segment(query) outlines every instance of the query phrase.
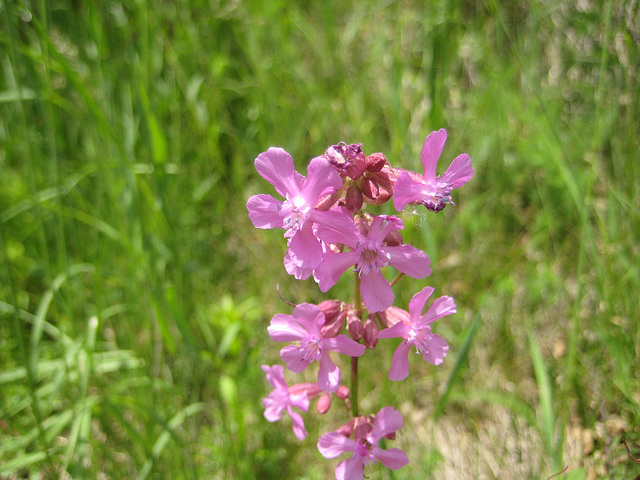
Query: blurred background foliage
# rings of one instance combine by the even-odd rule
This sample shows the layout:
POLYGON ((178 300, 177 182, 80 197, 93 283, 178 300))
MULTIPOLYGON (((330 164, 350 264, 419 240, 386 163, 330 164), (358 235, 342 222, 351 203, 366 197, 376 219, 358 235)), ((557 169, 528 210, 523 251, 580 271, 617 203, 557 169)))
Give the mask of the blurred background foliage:
MULTIPOLYGON (((422 141, 431 130, 447 127, 449 136, 440 168, 463 150, 473 158, 475 178, 456 194, 456 205, 437 215, 417 210, 403 213, 406 240, 427 251, 433 260, 436 295, 454 295, 460 312, 435 328, 452 346, 442 367, 412 363, 412 380, 390 386, 386 376, 392 345, 370 362, 360 401, 373 412, 384 404, 399 405, 406 423, 395 444, 407 450, 412 463, 397 473, 371 467, 370 478, 546 478, 568 466, 562 479, 633 478, 640 469, 626 454, 622 441, 640 458, 640 386, 639 255, 640 7, 637 1, 388 1, 356 2, 214 1, 146 1, 4 0, 0 9, 0 478, 329 478, 337 462, 321 459, 313 439, 345 421, 336 407, 323 419, 307 418, 311 437, 299 444, 286 421, 271 426, 263 419, 261 400, 268 390, 260 365, 278 362, 278 348, 266 339, 269 317, 289 309, 275 294, 275 284, 294 302, 326 299, 311 281, 297 282, 284 273, 282 232, 253 230, 244 205, 250 194, 273 191, 253 170, 253 159, 272 144, 286 148, 304 173, 307 161, 338 141, 364 144, 365 153, 384 152, 393 165, 419 170, 422 141)), ((405 279, 396 287, 397 305, 402 307, 425 282, 405 279)))

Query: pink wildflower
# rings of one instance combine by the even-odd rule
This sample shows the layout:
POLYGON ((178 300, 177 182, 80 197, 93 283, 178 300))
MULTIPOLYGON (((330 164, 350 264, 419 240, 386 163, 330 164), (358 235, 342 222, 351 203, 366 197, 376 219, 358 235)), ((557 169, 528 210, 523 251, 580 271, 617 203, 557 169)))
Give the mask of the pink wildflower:
POLYGON ((320 199, 335 192, 342 187, 343 182, 339 174, 325 158, 319 157, 312 159, 308 166, 306 178, 295 171, 292 157, 282 148, 271 147, 256 158, 255 166, 259 174, 274 186, 276 190, 286 200, 280 201, 267 194, 253 195, 247 202, 247 207, 251 221, 256 228, 268 229, 273 228, 282 228, 286 230, 284 235, 288 240, 289 248, 285 262, 288 272, 301 277, 309 275, 312 269, 318 266, 322 258, 323 249, 313 230, 313 224, 319 223, 343 225, 351 219, 340 211, 321 211, 315 208, 320 199))
POLYGON ((358 343, 342 334, 332 338, 322 338, 321 329, 325 322, 325 316, 317 305, 302 303, 295 307, 293 315, 277 314, 272 318, 268 331, 272 340, 298 342, 298 345, 290 345, 282 349, 280 353, 282 359, 290 370, 297 373, 302 371, 314 361, 318 361, 320 365, 318 375, 318 385, 322 390, 332 392, 337 390, 341 377, 340 369, 332 362, 329 356, 329 351, 335 351, 353 357, 364 355, 365 346, 358 343))
POLYGON ((386 309, 393 303, 394 293, 389 283, 380 270, 383 266, 391 265, 399 271, 414 278, 425 278, 431 274, 430 260, 426 253, 408 244, 392 246, 387 243, 388 236, 405 227, 402 220, 393 216, 380 215, 373 219, 368 232, 364 235, 352 222, 347 229, 340 226, 318 226, 318 237, 328 244, 344 244, 352 250, 337 254, 327 249, 320 266, 313 272, 321 290, 325 292, 336 284, 344 271, 349 267, 355 265, 355 269, 361 280, 360 292, 366 307, 372 312, 378 312, 386 309))
POLYGON ((442 176, 436 177, 437 163, 443 149, 447 136, 446 130, 441 129, 430 134, 426 139, 422 149, 421 156, 424 172, 422 178, 413 172, 401 171, 395 183, 393 201, 395 209, 400 211, 409 203, 424 205, 429 210, 437 212, 443 209, 447 203, 453 204, 450 191, 460 187, 470 180, 474 172, 472 166, 470 157, 464 153, 455 158, 447 170, 442 176))
POLYGON ((293 411, 292 407, 295 407, 303 411, 307 412, 309 407, 309 399, 306 391, 302 390, 295 392, 290 392, 283 375, 284 369, 281 365, 275 365, 271 367, 263 364, 262 369, 266 373, 268 382, 274 389, 263 401, 265 408, 264 416, 268 421, 273 422, 280 420, 283 411, 286 410, 292 420, 294 433, 299 440, 303 440, 308 435, 305 429, 303 419, 297 412, 293 411))
POLYGON ((378 332, 378 338, 388 338, 399 337, 403 339, 393 354, 391 367, 388 379, 396 381, 403 380, 408 376, 409 370, 408 353, 412 345, 416 347, 417 352, 422 354, 425 360, 435 365, 441 364, 449 348, 447 342, 441 337, 432 333, 430 324, 435 320, 451 314, 456 313, 456 306, 452 297, 444 296, 436 299, 423 316, 422 312, 428 299, 435 290, 431 287, 426 287, 414 295, 409 304, 409 313, 402 319, 390 327, 378 332))
MULTIPOLYGON (((371 421, 361 424, 352 430, 354 440, 339 431, 335 431, 324 434, 319 440, 317 445, 320 452, 325 458, 334 458, 343 453, 353 453, 352 457, 341 462, 337 466, 335 472, 335 480, 362 480, 364 476, 364 466, 379 461, 386 467, 393 470, 397 470, 408 464, 409 460, 406 454, 403 450, 395 448, 383 450, 379 446, 379 441, 384 437, 393 439, 396 431, 402 427, 403 421, 402 415, 392 407, 384 407, 377 414, 371 426, 371 421)), ((352 429, 346 428, 345 433, 352 429)))

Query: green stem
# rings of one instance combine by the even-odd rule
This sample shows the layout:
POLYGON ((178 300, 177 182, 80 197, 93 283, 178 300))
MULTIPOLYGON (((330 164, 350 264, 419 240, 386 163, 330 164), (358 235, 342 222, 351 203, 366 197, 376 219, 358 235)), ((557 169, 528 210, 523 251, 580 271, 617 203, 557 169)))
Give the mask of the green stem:
MULTIPOLYGON (((359 385, 358 380, 358 357, 351 357, 351 383, 350 394, 352 414, 354 418, 359 416, 358 397, 358 389, 359 385)), ((355 273, 354 290, 354 307, 358 316, 361 314, 361 306, 362 302, 360 290, 360 279, 357 272, 355 273)))

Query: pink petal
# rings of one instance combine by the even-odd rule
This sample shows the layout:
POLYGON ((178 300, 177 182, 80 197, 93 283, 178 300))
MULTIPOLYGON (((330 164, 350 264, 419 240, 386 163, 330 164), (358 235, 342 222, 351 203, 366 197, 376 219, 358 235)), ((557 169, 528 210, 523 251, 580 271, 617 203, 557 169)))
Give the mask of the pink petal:
POLYGON ((328 251, 324 254, 322 263, 314 270, 314 275, 319 284, 319 287, 322 292, 325 292, 335 285, 344 271, 349 267, 356 264, 358 257, 358 253, 353 251, 340 253, 339 254, 328 251))
POLYGON ((457 311, 454 299, 448 296, 442 296, 435 300, 425 315, 421 317, 420 322, 425 325, 427 325, 438 319, 448 315, 457 313, 457 311))
POLYGON ((362 275, 360 289, 363 301, 369 310, 374 313, 384 310, 393 304, 394 297, 394 293, 387 280, 382 273, 379 271, 362 275))
POLYGON ((314 359, 307 358, 305 354, 306 352, 303 348, 293 345, 289 345, 280 350, 280 356, 282 361, 286 363, 288 369, 295 373, 303 372, 314 359))
POLYGON ((309 268, 314 269, 319 265, 323 257, 323 250, 322 246, 314 233, 310 222, 305 222, 302 228, 293 235, 289 244, 288 254, 292 262, 301 268, 309 268))
POLYGON ((336 391, 341 379, 341 373, 338 367, 331 360, 327 351, 323 351, 320 358, 320 364, 318 374, 318 385, 323 391, 330 392, 336 391))
POLYGON ((449 347, 447 342, 441 337, 435 334, 432 334, 427 349, 421 351, 423 358, 430 363, 437 366, 441 364, 448 351, 449 347))
POLYGON ((357 357, 362 355, 366 352, 366 347, 343 334, 336 336, 338 337, 323 339, 323 345, 325 349, 335 351, 353 357, 357 357))
POLYGON ((282 390, 287 389, 287 384, 283 377, 284 372, 284 368, 280 365, 275 365, 271 367, 267 365, 262 365, 261 368, 266 373, 267 381, 274 389, 278 390, 282 390))
POLYGON ((407 244, 397 246, 385 246, 383 252, 390 255, 389 261, 391 265, 399 271, 413 278, 421 279, 431 275, 432 271, 430 266, 431 260, 425 252, 407 244))
POLYGON ((359 457, 355 457, 353 458, 347 459, 339 463, 335 471, 335 476, 336 480, 363 480, 364 476, 363 467, 363 460, 359 457))
POLYGON ((407 455, 403 450, 395 448, 384 450, 380 449, 377 453, 377 457, 384 466, 392 470, 397 470, 403 467, 409 463, 409 460, 407 455))
POLYGON ((352 216, 346 214, 341 210, 331 210, 327 211, 313 210, 311 213, 311 219, 319 226, 317 236, 326 243, 333 244, 344 244, 353 249, 360 238, 360 234, 355 224, 352 216))
POLYGON ((340 175, 330 163, 324 157, 316 157, 310 161, 307 170, 307 178, 301 190, 305 198, 310 205, 315 205, 319 199, 323 196, 333 193, 342 187, 343 182, 340 175))
POLYGON ((391 406, 387 406, 382 408, 375 417, 374 427, 369 436, 376 443, 384 436, 395 432, 401 428, 403 424, 403 418, 401 414, 391 406))
POLYGON ((264 416, 266 420, 273 423, 281 419, 282 411, 284 410, 285 404, 283 403, 274 401, 271 397, 267 397, 263 399, 263 403, 265 407, 264 416))
POLYGON ((445 129, 440 129, 429 134, 424 143, 421 154, 421 158, 424 169, 424 179, 427 181, 436 179, 437 164, 447 138, 447 133, 445 129))
POLYGON ((471 160, 468 154, 464 153, 455 158, 445 173, 438 179, 438 183, 443 183, 450 184, 452 188, 459 188, 470 180, 474 172, 471 160))
POLYGON ((306 330, 295 320, 293 316, 284 314, 276 314, 271 320, 270 324, 267 329, 271 339, 278 342, 285 341, 298 341, 305 337, 307 334, 306 330))
POLYGON ((412 180, 408 173, 402 172, 398 177, 395 184, 393 194, 393 201, 394 207, 397 211, 401 211, 407 204, 414 202, 420 202, 422 199, 422 191, 424 184, 412 180))
POLYGON ((434 290, 434 287, 427 286, 413 296, 409 303, 409 309, 412 323, 413 323, 422 317, 422 313, 424 309, 426 303, 428 299, 432 294, 434 290))
POLYGON ((327 217, 325 214, 330 212, 322 212, 318 211, 313 214, 314 221, 318 222, 317 235, 322 241, 328 244, 343 244, 353 249, 361 238, 360 233, 355 224, 352 217, 348 217, 344 220, 340 219, 338 224, 326 223, 327 217))
POLYGON ((393 327, 386 328, 378 332, 377 338, 406 338, 407 335, 411 327, 403 322, 399 322, 392 326, 393 327))
POLYGON ((256 169, 261 176, 275 187, 276 190, 281 196, 286 197, 288 193, 290 197, 296 196, 299 192, 299 187, 297 183, 297 175, 292 158, 284 149, 277 147, 270 147, 267 151, 260 154, 256 159, 254 163, 256 169))
POLYGON ((301 410, 306 412, 308 411, 310 402, 309 397, 306 392, 295 394, 289 394, 289 404, 293 407, 295 407, 301 410))
POLYGON ((304 280, 310 277, 313 272, 313 268, 303 268, 296 265, 294 261, 290 250, 287 250, 284 260, 285 271, 286 270, 288 274, 292 275, 298 280, 304 280))
POLYGON ((316 338, 320 338, 321 336, 320 330, 325 321, 325 316, 318 306, 307 303, 303 303, 296 306, 293 313, 293 318, 299 322, 306 331, 307 335, 316 338))
POLYGON ((249 213, 249 217, 255 227, 263 229, 280 228, 284 226, 278 207, 283 204, 270 195, 262 194, 252 196, 248 200, 246 206, 249 213))
POLYGON ((381 245, 389 233, 400 230, 404 228, 404 223, 401 219, 394 216, 379 215, 373 218, 367 238, 370 244, 381 245))
POLYGON ((334 458, 346 452, 354 452, 358 446, 359 443, 335 431, 334 431, 323 434, 320 438, 317 444, 318 449, 324 458, 334 458))
POLYGON ((394 352, 391 366, 389 373, 389 379, 393 381, 400 381, 406 379, 409 373, 409 367, 408 354, 411 347, 411 344, 403 340, 394 352))
POLYGON ((300 414, 292 410, 292 408, 288 406, 287 410, 292 420, 294 433, 299 440, 302 440, 306 438, 308 434, 305 429, 303 420, 300 414))

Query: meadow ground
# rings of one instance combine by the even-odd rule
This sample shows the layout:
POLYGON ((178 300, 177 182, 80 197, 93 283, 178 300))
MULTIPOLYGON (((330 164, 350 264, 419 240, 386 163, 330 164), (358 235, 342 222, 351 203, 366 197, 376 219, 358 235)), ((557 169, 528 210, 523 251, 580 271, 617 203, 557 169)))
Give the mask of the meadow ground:
MULTIPOLYGON (((320 433, 335 428, 341 413, 334 408, 323 418, 307 417, 308 440, 297 442, 288 422, 266 423, 260 399, 269 391, 260 365, 278 362, 278 348, 265 332, 271 315, 289 309, 275 294, 275 283, 292 302, 317 302, 326 298, 312 281, 298 282, 284 272, 282 232, 253 229, 244 206, 249 195, 273 192, 254 170, 253 159, 272 145, 285 147, 303 172, 307 161, 338 141, 362 144, 366 153, 384 152, 392 164, 419 171, 421 143, 430 131, 445 127, 450 135, 442 157, 445 165, 461 151, 470 154, 476 174, 442 213, 404 212, 405 239, 430 254, 435 272, 427 283, 456 299, 458 313, 437 326, 452 347, 442 366, 412 363, 412 380, 392 385, 385 377, 391 352, 363 360, 362 410, 393 404, 403 413, 406 422, 395 443, 408 452, 411 463, 395 473, 373 465, 367 478, 416 479, 546 478, 567 468, 557 479, 635 478, 640 468, 626 452, 640 458, 640 268, 639 264, 640 4, 636 0, 428 2, 377 0, 369 2, 204 1, 15 1, 0 4, 0 478, 236 478, 240 479, 331 478, 337 460, 323 460, 314 443, 320 433)), ((404 278, 396 287, 397 305, 403 306, 425 281, 404 278)), ((371 211, 393 213, 388 204, 371 211)))

